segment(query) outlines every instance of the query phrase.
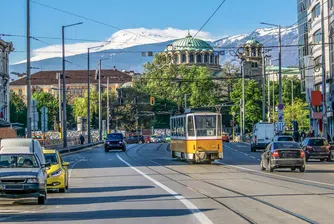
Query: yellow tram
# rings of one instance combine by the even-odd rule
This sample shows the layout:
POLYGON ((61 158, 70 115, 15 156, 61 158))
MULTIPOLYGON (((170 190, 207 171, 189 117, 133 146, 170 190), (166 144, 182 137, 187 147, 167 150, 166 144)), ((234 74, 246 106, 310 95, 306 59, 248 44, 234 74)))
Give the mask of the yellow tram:
POLYGON ((171 117, 170 119, 171 137, 171 142, 170 146, 173 159, 174 158, 179 158, 187 160, 191 162, 202 162, 213 161, 216 159, 222 159, 223 155, 223 149, 221 133, 221 127, 222 121, 221 114, 217 113, 202 111, 195 112, 194 110, 188 109, 184 114, 171 117))

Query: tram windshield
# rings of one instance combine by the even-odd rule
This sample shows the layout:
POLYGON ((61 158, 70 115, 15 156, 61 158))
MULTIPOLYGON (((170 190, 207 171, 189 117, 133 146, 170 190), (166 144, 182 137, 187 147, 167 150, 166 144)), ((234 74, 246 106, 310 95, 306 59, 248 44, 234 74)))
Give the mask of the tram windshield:
POLYGON ((217 124, 216 126, 217 122, 216 123, 217 116, 215 115, 196 115, 195 118, 196 136, 216 136, 217 124))

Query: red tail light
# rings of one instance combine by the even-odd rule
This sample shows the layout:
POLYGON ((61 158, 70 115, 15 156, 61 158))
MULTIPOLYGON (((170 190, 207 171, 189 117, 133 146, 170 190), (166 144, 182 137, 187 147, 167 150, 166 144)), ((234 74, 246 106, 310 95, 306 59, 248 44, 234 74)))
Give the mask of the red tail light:
POLYGON ((278 150, 275 150, 272 154, 273 157, 279 157, 279 153, 278 150))
POLYGON ((330 150, 331 148, 330 144, 329 146, 326 146, 326 149, 330 150))
POLYGON ((314 149, 310 146, 306 146, 306 149, 308 150, 312 150, 314 149))
POLYGON ((257 136, 254 136, 254 142, 257 142, 257 136))
POLYGON ((300 152, 300 156, 301 158, 305 157, 305 153, 302 149, 300 152))

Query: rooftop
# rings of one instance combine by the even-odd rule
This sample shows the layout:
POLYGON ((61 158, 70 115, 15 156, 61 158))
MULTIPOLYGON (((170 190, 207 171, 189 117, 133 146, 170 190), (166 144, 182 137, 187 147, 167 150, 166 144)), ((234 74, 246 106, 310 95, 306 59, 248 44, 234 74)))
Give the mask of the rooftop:
MULTIPOLYGON (((57 73, 61 73, 61 71, 41 71, 31 75, 31 85, 58 85, 57 73)), ((117 70, 111 69, 109 70, 102 70, 101 73, 102 76, 101 83, 107 83, 107 79, 104 77, 110 77, 109 83, 124 83, 132 81, 132 77, 125 73, 117 70)), ((87 70, 70 70, 66 72, 66 84, 74 84, 87 83, 87 70)), ((11 86, 18 85, 26 85, 26 76, 10 83, 11 86)), ((98 84, 98 80, 95 77, 95 70, 90 70, 90 80, 92 84, 98 84)))
POLYGON ((190 51, 213 51, 213 49, 210 45, 210 44, 204 41, 193 37, 189 34, 186 37, 175 41, 166 48, 165 51, 181 51, 185 50, 190 51))

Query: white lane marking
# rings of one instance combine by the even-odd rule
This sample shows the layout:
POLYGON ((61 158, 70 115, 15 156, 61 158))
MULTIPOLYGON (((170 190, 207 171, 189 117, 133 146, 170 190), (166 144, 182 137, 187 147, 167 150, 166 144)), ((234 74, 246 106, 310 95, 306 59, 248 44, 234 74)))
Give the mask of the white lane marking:
POLYGON ((249 155, 246 153, 242 153, 247 156, 249 155))
POLYGON ((272 174, 260 171, 250 169, 238 166, 228 164, 217 161, 216 163, 239 169, 253 172, 271 176, 285 178, 294 180, 307 182, 312 183, 324 185, 330 186, 334 186, 334 184, 332 184, 321 182, 313 181, 311 180, 301 179, 285 176, 272 174))
POLYGON ((158 181, 154 179, 138 169, 132 166, 132 165, 121 158, 117 152, 117 157, 124 163, 132 169, 146 178, 152 182, 156 185, 163 189, 169 193, 181 202, 190 210, 200 223, 207 224, 213 224, 209 218, 204 214, 192 203, 188 200, 182 196, 181 196, 174 191, 158 181))
MULTIPOLYGON (((80 159, 73 163, 73 164, 69 170, 69 179, 71 177, 72 171, 75 166, 80 162, 84 161, 88 161, 89 160, 85 160, 83 157, 82 159, 80 159)), ((70 179, 69 180, 70 182, 70 179)))
POLYGON ((256 159, 254 156, 250 156, 251 158, 256 159))

